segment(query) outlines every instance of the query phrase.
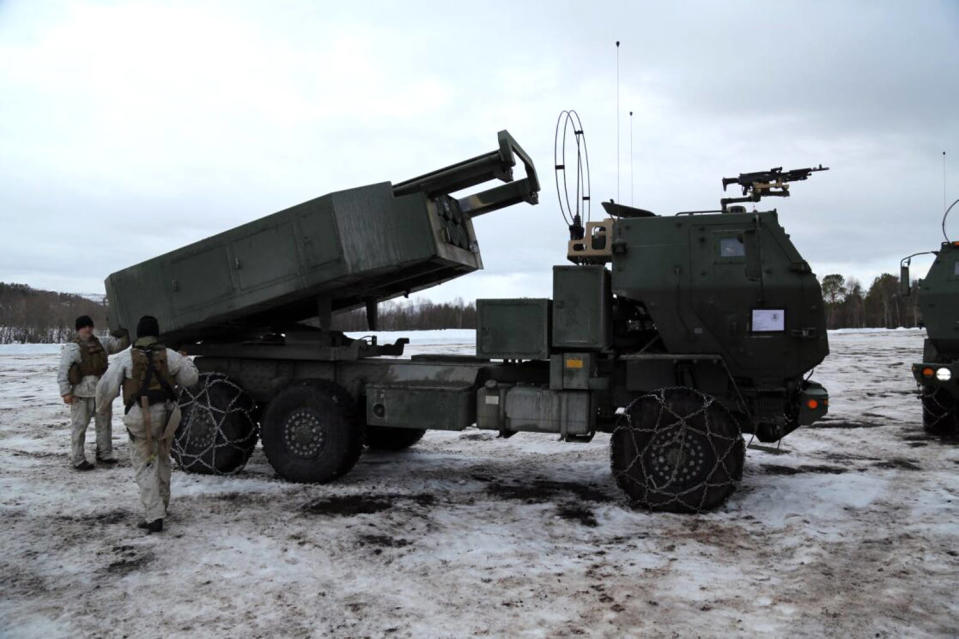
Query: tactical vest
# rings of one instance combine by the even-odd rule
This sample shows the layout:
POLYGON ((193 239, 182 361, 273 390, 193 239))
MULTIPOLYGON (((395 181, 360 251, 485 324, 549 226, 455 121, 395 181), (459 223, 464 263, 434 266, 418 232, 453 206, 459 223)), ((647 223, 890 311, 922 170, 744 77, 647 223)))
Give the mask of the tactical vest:
POLYGON ((144 348, 134 346, 131 350, 132 367, 131 376, 123 381, 123 397, 126 414, 134 404, 139 402, 141 397, 146 397, 150 405, 175 399, 176 395, 173 389, 174 381, 168 370, 166 347, 157 343, 144 348))
POLYGON ((68 381, 73 385, 79 384, 83 378, 90 375, 101 376, 108 369, 108 356, 100 341, 92 334, 87 340, 83 340, 76 336, 73 341, 79 347, 81 358, 80 362, 72 364, 68 372, 68 381))

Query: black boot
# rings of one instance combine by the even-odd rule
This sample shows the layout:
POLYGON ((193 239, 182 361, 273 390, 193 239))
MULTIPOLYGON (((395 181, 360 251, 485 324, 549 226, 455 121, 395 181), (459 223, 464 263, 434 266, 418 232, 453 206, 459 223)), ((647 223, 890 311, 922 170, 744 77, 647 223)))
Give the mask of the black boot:
POLYGON ((96 467, 88 461, 85 460, 73 467, 76 470, 83 471, 93 470, 96 467))
POLYGON ((163 528, 163 519, 157 519, 150 522, 144 521, 137 524, 137 528, 145 529, 149 533, 155 533, 162 532, 163 528))

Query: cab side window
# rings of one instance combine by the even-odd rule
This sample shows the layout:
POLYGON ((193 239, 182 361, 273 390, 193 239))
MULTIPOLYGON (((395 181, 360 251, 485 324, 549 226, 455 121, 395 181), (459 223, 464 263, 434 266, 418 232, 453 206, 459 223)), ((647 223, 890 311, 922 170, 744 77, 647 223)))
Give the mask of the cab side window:
POLYGON ((741 235, 734 237, 724 237, 719 239, 719 256, 722 258, 737 258, 745 256, 745 246, 741 235))

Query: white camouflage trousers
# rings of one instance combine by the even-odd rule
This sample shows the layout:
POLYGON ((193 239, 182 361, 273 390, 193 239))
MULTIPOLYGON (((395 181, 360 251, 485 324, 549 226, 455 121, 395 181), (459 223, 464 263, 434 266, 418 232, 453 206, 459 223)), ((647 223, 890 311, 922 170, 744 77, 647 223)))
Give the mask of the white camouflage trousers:
POLYGON ((81 464, 85 459, 85 434, 91 418, 95 420, 96 440, 96 459, 109 459, 113 457, 112 448, 112 431, 111 427, 112 413, 111 407, 107 406, 103 414, 95 412, 95 399, 91 397, 74 397, 70 405, 71 423, 71 461, 74 466, 81 464))
POLYGON ((170 426, 174 428, 170 418, 176 404, 169 402, 150 405, 151 439, 148 441, 140 406, 135 404, 124 418, 124 423, 130 435, 131 443, 131 459, 141 500, 145 513, 145 521, 149 522, 165 518, 170 499, 171 464, 170 453, 172 441, 172 432, 164 439, 164 433, 170 420, 170 426))

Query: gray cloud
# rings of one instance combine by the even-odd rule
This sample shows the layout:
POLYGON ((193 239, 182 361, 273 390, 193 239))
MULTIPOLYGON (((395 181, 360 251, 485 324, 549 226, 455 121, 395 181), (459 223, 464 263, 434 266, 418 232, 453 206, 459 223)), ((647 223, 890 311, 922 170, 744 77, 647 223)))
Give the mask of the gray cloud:
MULTIPOLYGON (((507 127, 536 159, 544 187, 540 206, 512 208, 477 220, 487 271, 429 291, 434 299, 483 295, 547 295, 551 264, 562 262, 566 236, 555 201, 551 175, 553 125, 559 109, 576 107, 583 117, 591 150, 594 200, 616 197, 615 40, 620 38, 621 141, 620 199, 664 213, 717 205, 722 175, 776 166, 830 165, 832 170, 794 188, 794 198, 777 203, 783 223, 819 274, 840 270, 868 281, 881 270, 893 271, 903 254, 937 246, 942 202, 942 149, 959 156, 959 37, 959 8, 951 2, 781 2, 758 7, 751 3, 495 3, 465 7, 428 3, 376 4, 334 9, 307 2, 278 4, 135 3, 0 3, 0 158, 0 206, 6 226, 0 242, 0 279, 62 290, 98 292, 107 273, 322 193, 387 179, 398 181, 492 148, 497 130, 507 127), (633 110, 631 155, 628 110, 633 110)), ((950 161, 947 178, 952 196, 959 195, 959 162, 950 161)))

